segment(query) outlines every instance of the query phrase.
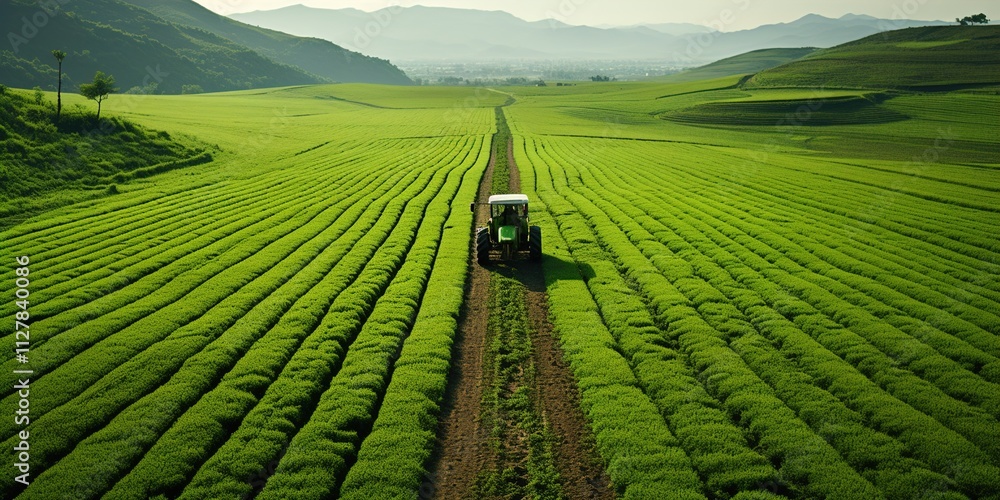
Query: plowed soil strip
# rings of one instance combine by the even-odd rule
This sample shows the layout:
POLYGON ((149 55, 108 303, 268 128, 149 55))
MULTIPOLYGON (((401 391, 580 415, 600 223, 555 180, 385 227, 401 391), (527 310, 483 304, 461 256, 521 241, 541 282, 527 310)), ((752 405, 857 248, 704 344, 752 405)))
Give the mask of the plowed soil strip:
MULTIPOLYGON (((483 356, 488 319, 489 272, 475 262, 475 253, 470 246, 469 256, 470 276, 464 300, 463 311, 453 351, 449 388, 439 428, 439 443, 438 458, 430 471, 430 487, 421 489, 421 498, 472 498, 472 489, 476 476, 488 461, 490 452, 487 445, 489 431, 481 425, 480 407, 483 395, 483 356)), ((486 200, 489 194, 496 155, 493 154, 481 183, 477 200, 486 200)), ((487 206, 476 205, 475 227, 485 226, 489 217, 487 206)), ((471 238, 471 245, 475 245, 475 238, 471 238)))
MULTIPOLYGON (((489 462, 491 454, 488 444, 490 430, 483 427, 480 413, 484 388, 483 356, 489 315, 488 304, 490 273, 475 262, 474 253, 470 248, 470 282, 467 288, 464 311, 454 349, 450 388, 445 404, 439 429, 440 447, 430 473, 430 487, 421 491, 422 496, 445 499, 473 497, 476 478, 489 462)), ((569 499, 614 499, 614 493, 594 446, 593 438, 581 408, 576 382, 554 335, 548 314, 548 303, 542 264, 523 260, 512 265, 516 279, 525 285, 534 361, 537 372, 534 392, 537 408, 545 424, 556 437, 555 448, 556 467, 561 477, 562 491, 569 499)), ((512 142, 507 143, 511 193, 521 193, 520 178, 512 152, 512 142)), ((495 160, 495 153, 480 186, 479 201, 485 201, 490 194, 495 160)), ((479 204, 476 211, 476 227, 484 226, 488 219, 488 207, 479 204)))
MULTIPOLYGON (((596 451, 594 439, 581 408, 581 402, 575 379, 554 334, 548 311, 548 300, 542 263, 525 261, 516 266, 518 277, 525 286, 529 318, 532 328, 531 339, 535 366, 537 371, 535 393, 545 424, 556 437, 555 450, 557 468, 561 477, 563 493, 570 499, 614 499, 613 488, 596 451)), ((520 176, 513 153, 513 140, 508 145, 511 193, 521 193, 520 176)))

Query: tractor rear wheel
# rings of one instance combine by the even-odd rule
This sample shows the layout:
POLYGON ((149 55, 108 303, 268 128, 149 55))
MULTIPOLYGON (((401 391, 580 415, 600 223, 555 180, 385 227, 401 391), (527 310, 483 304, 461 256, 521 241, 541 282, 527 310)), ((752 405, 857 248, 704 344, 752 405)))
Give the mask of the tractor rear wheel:
POLYGON ((476 250, 478 263, 484 266, 488 264, 490 259, 489 257, 489 253, 491 249, 491 243, 488 228, 478 228, 476 235, 476 250))
POLYGON ((541 228, 538 226, 531 226, 529 230, 529 251, 531 260, 536 261, 540 261, 542 256, 542 245, 541 228))

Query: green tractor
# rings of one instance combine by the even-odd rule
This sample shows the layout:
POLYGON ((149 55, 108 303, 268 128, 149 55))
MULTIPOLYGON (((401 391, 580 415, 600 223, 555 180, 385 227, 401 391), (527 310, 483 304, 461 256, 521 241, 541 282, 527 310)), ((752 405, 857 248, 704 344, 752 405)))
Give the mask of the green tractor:
MULTIPOLYGON (((540 261, 542 254, 541 227, 530 226, 528 216, 528 197, 523 194, 503 194, 490 196, 488 203, 490 210, 490 219, 487 227, 477 229, 476 238, 477 261, 482 265, 488 264, 491 258, 491 254, 495 249, 502 260, 510 260, 519 253, 527 252, 532 261, 540 261)), ((474 212, 476 203, 472 203, 471 208, 474 212)))

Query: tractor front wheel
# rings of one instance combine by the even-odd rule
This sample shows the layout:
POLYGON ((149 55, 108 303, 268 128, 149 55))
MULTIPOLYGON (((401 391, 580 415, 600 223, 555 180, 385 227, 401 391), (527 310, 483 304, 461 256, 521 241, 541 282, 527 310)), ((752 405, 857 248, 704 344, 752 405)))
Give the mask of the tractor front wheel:
POLYGON ((484 266, 488 264, 490 259, 489 254, 491 247, 490 237, 488 228, 478 228, 476 235, 476 250, 478 263, 484 266))
POLYGON ((529 230, 529 251, 531 260, 536 261, 540 261, 542 256, 542 245, 541 228, 538 226, 531 226, 529 230))

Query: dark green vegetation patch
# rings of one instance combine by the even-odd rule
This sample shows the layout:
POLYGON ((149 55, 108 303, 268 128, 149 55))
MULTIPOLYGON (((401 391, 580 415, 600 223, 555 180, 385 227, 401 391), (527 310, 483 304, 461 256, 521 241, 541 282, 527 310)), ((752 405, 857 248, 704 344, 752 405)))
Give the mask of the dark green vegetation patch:
POLYGON ((887 97, 883 94, 810 99, 742 101, 728 102, 711 102, 668 113, 662 116, 666 119, 693 124, 780 126, 785 125, 801 126, 838 125, 887 123, 906 119, 907 115, 878 105, 887 97))
POLYGON ((935 27, 913 28, 882 33, 832 48, 818 51, 799 60, 756 74, 747 84, 747 88, 786 87, 865 88, 899 88, 921 90, 944 90, 1000 84, 1000 26, 963 27, 959 26, 935 27))
POLYGON ((153 131, 119 117, 103 118, 98 123, 91 111, 78 107, 64 110, 59 123, 55 123, 55 106, 40 92, 33 95, 6 89, 0 96, 0 196, 8 199, 38 195, 54 190, 78 187, 103 188, 107 184, 143 177, 183 166, 211 161, 211 155, 191 144, 176 141, 169 133, 153 131))

